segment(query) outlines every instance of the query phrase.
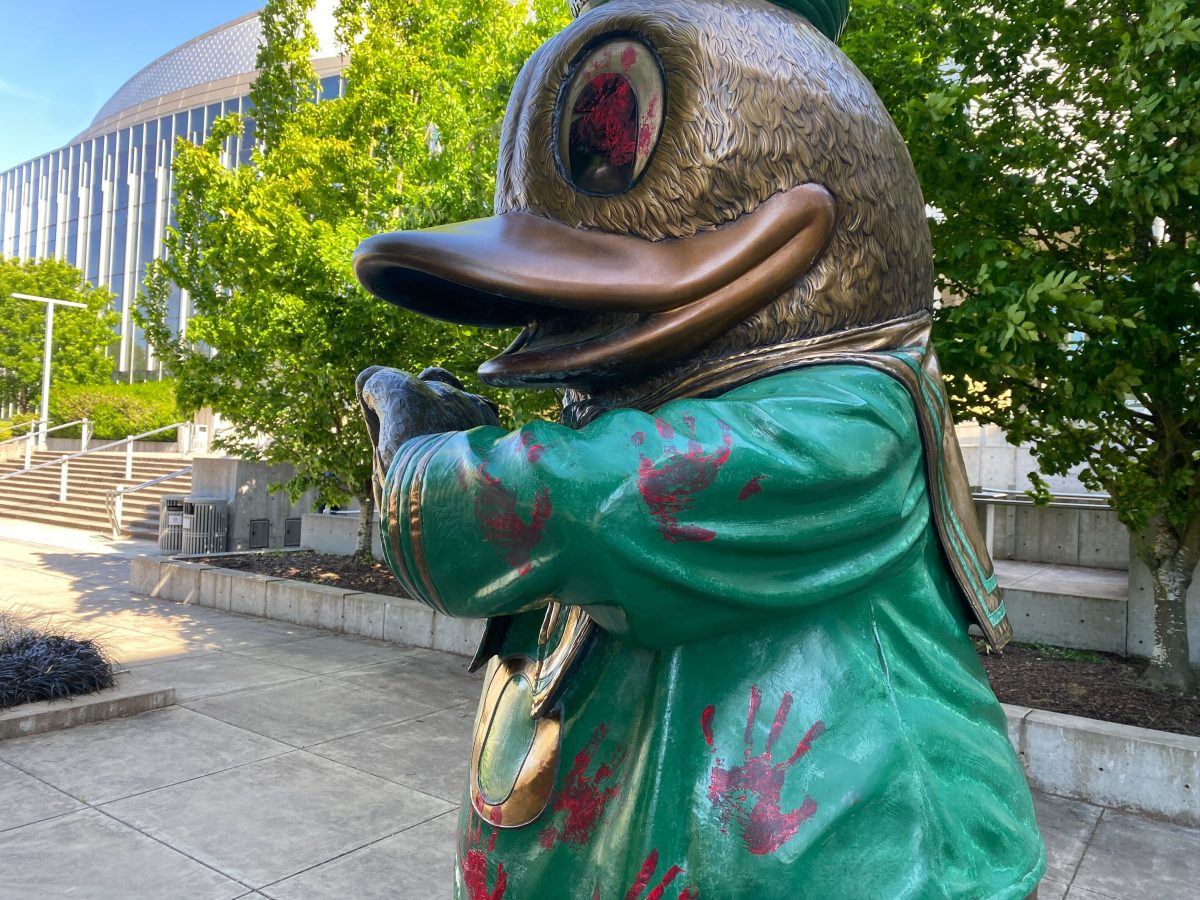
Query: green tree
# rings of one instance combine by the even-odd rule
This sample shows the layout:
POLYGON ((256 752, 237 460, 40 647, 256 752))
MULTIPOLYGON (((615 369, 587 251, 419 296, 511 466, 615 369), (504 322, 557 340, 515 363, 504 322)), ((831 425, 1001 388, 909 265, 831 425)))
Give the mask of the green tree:
POLYGON ((1019 4, 858 1, 844 47, 873 80, 909 142, 927 201, 938 211, 931 223, 941 295, 952 299, 939 313, 935 335, 959 412, 1004 427, 1011 442, 1030 442, 1043 472, 1058 475, 1081 463, 1084 484, 1112 495, 1112 505, 1133 536, 1134 550, 1153 573, 1156 640, 1146 676, 1151 683, 1195 694, 1197 678, 1189 662, 1185 599, 1200 557, 1200 84, 1200 17, 1190 0, 1100 0, 1090 3, 1032 0, 1019 4))
POLYGON ((168 257, 150 270, 140 313, 150 341, 179 377, 178 394, 183 408, 211 405, 240 427, 240 437, 226 440, 226 448, 245 456, 296 465, 297 475, 285 486, 293 497, 313 487, 327 503, 356 497, 360 505, 359 553, 368 553, 372 507, 370 447, 354 394, 355 374, 372 363, 414 370, 435 364, 469 376, 481 359, 502 349, 505 336, 439 324, 381 303, 359 289, 350 269, 353 250, 363 238, 383 230, 421 227, 490 213, 501 118, 512 83, 524 59, 566 20, 561 0, 343 0, 337 10, 338 38, 350 50, 342 97, 318 101, 318 83, 308 59, 315 42, 306 16, 313 0, 270 0, 262 12, 265 36, 252 95, 259 146, 249 167, 228 171, 221 159, 243 122, 225 118, 202 146, 181 145, 175 164, 178 226, 167 234, 168 257), (173 283, 189 291, 195 308, 185 343, 166 328, 167 299, 173 283))
POLYGON ((119 317, 112 310, 113 295, 106 289, 94 287, 87 283, 79 270, 62 261, 50 260, 20 262, 14 259, 0 259, 0 403, 13 403, 21 413, 36 409, 40 398, 46 308, 44 304, 12 297, 13 292, 85 303, 87 308, 56 307, 54 315, 54 346, 51 364, 51 385, 101 384, 110 381, 114 362, 105 352, 114 339, 113 329, 119 317))

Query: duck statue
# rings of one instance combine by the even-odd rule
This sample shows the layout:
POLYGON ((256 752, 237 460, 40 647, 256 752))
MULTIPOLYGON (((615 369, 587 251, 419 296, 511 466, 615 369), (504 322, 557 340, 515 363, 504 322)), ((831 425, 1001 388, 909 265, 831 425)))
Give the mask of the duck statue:
POLYGON ((985 898, 1021 900, 1035 893, 1046 863, 1029 790, 968 629, 997 648, 1012 636, 971 500, 943 384, 929 339, 934 280, 925 207, 906 147, 870 84, 835 45, 848 13, 846 0, 597 0, 575 3, 575 20, 531 55, 514 86, 501 137, 494 216, 433 229, 379 234, 361 243, 353 262, 358 279, 374 296, 441 321, 523 330, 478 372, 492 386, 565 389, 561 421, 501 430, 493 408, 440 368, 414 375, 375 366, 357 384, 375 450, 385 558, 408 593, 442 614, 488 620, 473 667, 485 669, 459 826, 455 896, 471 900, 699 898, 985 898))

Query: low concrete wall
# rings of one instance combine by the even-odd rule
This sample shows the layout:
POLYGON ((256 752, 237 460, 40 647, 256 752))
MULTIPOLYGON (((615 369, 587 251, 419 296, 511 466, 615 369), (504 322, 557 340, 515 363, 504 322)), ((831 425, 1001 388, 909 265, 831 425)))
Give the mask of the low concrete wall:
MULTIPOLYGON (((995 489, 1025 491, 1032 486, 1028 476, 1030 472, 1039 471, 1039 465, 1032 455, 1028 444, 1016 446, 1007 443, 1003 430, 994 425, 983 426, 971 421, 956 423, 956 431, 969 480, 972 484, 995 489)), ((1083 466, 1076 466, 1065 476, 1042 475, 1055 493, 1084 493, 1088 490, 1083 486, 1078 477, 1083 466)))
POLYGON ((976 504, 980 522, 986 533, 989 505, 993 519, 993 536, 991 550, 994 558, 1122 570, 1128 569, 1130 562, 1130 541, 1128 531, 1111 509, 1085 510, 1029 506, 991 505, 979 499, 976 504))
POLYGON ((33 735, 118 718, 127 717, 173 705, 175 701, 175 688, 146 683, 138 673, 122 673, 114 687, 78 697, 23 704, 0 713, 0 740, 33 735))
POLYGON ((1061 594, 1002 586, 1001 592, 1016 641, 1043 643, 1064 647, 1124 654, 1128 652, 1127 625, 1128 602, 1124 599, 1061 594))
MULTIPOLYGON (((352 555, 356 549, 359 518, 357 512, 350 514, 330 514, 308 513, 303 516, 301 546, 318 552, 345 555, 352 555)), ((376 559, 383 559, 383 553, 380 541, 380 523, 377 516, 372 525, 372 553, 376 559)))
POLYGON ((1039 790, 1100 805, 1118 807, 1192 827, 1200 826, 1200 738, 1190 737, 1032 709, 1004 705, 1010 734, 1031 785, 1039 790))
POLYGON ((290 622, 296 624, 472 656, 482 636, 483 623, 477 620, 455 619, 442 615, 414 600, 288 580, 272 578, 162 557, 139 557, 131 560, 131 589, 137 594, 290 622))
MULTIPOLYGON (((135 454, 141 453, 160 454, 180 454, 180 446, 178 442, 148 441, 135 441, 133 445, 135 454)), ((80 449, 81 442, 80 438, 59 438, 52 436, 48 436, 46 450, 54 452, 74 452, 80 449)), ((92 438, 89 444, 89 448, 93 449, 107 443, 111 443, 116 438, 92 438)), ((122 446, 110 452, 124 453, 126 449, 122 446)))

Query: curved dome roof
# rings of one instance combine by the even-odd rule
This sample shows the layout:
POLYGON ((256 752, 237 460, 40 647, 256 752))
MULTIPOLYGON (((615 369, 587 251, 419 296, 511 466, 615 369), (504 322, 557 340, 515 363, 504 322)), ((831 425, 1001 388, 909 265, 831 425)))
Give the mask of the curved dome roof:
MULTIPOLYGON (((217 80, 254 71, 262 29, 258 13, 254 12, 225 23, 179 46, 155 60, 135 74, 108 99, 94 117, 88 130, 132 107, 160 96, 217 80)), ((320 46, 313 57, 334 56, 337 52, 333 34, 333 9, 335 0, 318 0, 311 18, 320 46)))

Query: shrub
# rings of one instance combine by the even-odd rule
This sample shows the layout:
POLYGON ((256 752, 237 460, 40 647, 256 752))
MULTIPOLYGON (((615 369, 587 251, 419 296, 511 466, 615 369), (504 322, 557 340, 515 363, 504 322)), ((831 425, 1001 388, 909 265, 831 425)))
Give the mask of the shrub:
MULTIPOLYGON (((176 405, 174 380, 131 384, 81 385, 58 388, 51 396, 51 419, 54 424, 86 418, 92 420, 94 437, 99 440, 115 440, 169 425, 180 420, 176 405)), ((73 428, 54 433, 57 437, 77 437, 80 429, 73 428)), ((169 433, 162 436, 164 440, 174 439, 169 433)))
POLYGON ((22 703, 73 697, 110 687, 114 684, 114 666, 104 650, 91 639, 74 638, 51 629, 34 627, 25 617, 0 610, 0 711, 22 703))

